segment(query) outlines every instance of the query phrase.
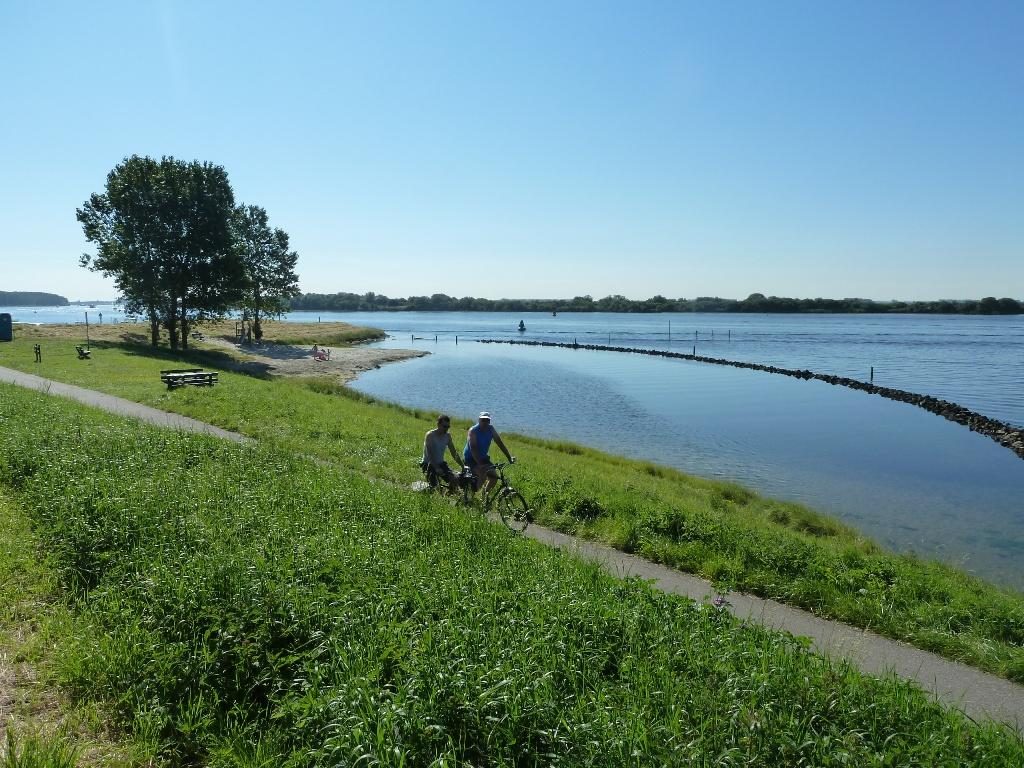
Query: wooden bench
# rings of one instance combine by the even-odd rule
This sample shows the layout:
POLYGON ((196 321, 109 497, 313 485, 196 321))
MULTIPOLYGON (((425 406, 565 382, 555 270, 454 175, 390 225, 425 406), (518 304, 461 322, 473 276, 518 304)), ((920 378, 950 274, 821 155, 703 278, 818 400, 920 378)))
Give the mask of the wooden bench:
POLYGON ((168 390, 187 385, 204 386, 211 386, 219 381, 217 372, 209 372, 202 369, 174 369, 160 371, 161 380, 167 385, 168 390))
POLYGON ((87 349, 80 345, 76 345, 75 348, 78 354, 78 359, 91 359, 91 350, 87 349))

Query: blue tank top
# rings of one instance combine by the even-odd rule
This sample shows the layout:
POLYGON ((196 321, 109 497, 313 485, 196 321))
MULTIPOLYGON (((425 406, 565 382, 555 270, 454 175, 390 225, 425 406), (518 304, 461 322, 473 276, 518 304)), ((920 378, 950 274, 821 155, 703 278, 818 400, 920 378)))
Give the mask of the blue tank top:
MULTIPOLYGON (((478 454, 484 456, 488 455, 494 432, 492 424, 485 427, 477 423, 468 431, 476 436, 476 445, 478 454)), ((473 456, 468 438, 464 451, 464 459, 465 463, 470 464, 474 463, 473 456)))

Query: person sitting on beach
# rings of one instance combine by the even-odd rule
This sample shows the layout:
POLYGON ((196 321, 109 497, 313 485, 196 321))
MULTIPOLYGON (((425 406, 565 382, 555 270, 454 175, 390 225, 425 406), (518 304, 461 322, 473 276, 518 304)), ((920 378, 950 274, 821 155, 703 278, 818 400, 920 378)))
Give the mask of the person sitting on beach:
POLYGON ((319 348, 318 345, 314 344, 312 350, 312 354, 314 358, 319 361, 324 361, 329 360, 330 356, 330 350, 325 348, 319 348))
POLYGON ((450 431, 451 420, 449 415, 442 414, 438 419, 436 428, 425 433, 421 466, 427 474, 431 487, 435 487, 439 479, 446 483, 449 493, 454 494, 458 492, 458 480, 456 475, 445 461, 446 451, 453 456, 460 469, 464 468, 460 457, 455 447, 450 431))
POLYGON ((467 442, 464 450, 463 461, 467 466, 472 467, 477 480, 475 484, 477 488, 486 480, 484 487, 484 499, 497 478, 497 474, 492 465, 488 452, 492 441, 496 443, 507 458, 510 463, 514 463, 515 459, 507 449, 498 433, 491 424, 491 414, 485 411, 480 413, 477 423, 467 431, 467 442))

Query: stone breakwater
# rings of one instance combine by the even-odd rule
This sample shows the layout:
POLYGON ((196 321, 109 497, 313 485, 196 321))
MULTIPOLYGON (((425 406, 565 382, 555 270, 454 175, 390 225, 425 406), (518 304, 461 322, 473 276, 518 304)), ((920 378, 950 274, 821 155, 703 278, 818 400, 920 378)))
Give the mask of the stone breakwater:
POLYGON ((930 396, 887 387, 883 387, 849 378, 803 370, 791 369, 676 352, 638 348, 585 344, 539 341, 497 340, 486 339, 479 343, 504 343, 512 345, 537 346, 628 353, 678 359, 755 370, 807 380, 814 379, 833 385, 842 386, 917 406, 987 436, 1012 451, 1019 457, 1024 458, 1024 430, 1007 423, 990 418, 957 404, 930 396))

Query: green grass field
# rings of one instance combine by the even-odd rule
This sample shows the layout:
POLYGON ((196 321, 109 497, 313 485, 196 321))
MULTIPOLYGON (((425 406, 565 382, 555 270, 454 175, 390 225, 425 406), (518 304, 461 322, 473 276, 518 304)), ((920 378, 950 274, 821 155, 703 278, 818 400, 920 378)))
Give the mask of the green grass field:
MULTIPOLYGON (((663 467, 612 456, 574 445, 505 435, 520 461, 512 478, 530 500, 541 524, 608 543, 658 562, 708 577, 724 588, 741 589, 852 623, 1019 681, 1024 680, 1024 595, 990 585, 944 565, 889 553, 834 520, 797 505, 762 498, 741 487, 689 477, 663 467)), ((114 341, 95 346, 92 361, 77 360, 71 339, 49 339, 43 364, 32 363, 32 337, 22 333, 13 344, 0 345, 0 364, 79 384, 180 413, 258 438, 264 445, 295 454, 316 457, 361 475, 406 487, 420 476, 416 464, 424 431, 431 426, 435 415, 373 402, 327 379, 260 379, 224 371, 217 387, 168 391, 160 384, 157 371, 167 365, 170 353, 114 341)), ((457 441, 470 423, 454 421, 457 441)), ((189 359, 211 364, 205 351, 189 359)))
MULTIPOLYGON (((117 724, 170 765, 253 766, 374 765, 388 766, 1017 765, 1024 762, 1024 746, 1016 736, 946 711, 903 682, 878 681, 810 654, 793 638, 738 622, 724 612, 657 592, 643 582, 614 580, 597 567, 509 533, 475 512, 368 477, 361 467, 331 467, 275 445, 246 446, 142 425, 41 394, 0 384, 0 484, 30 520, 53 565, 74 618, 57 641, 59 678, 81 702, 100 701, 117 724)), ((315 397, 346 403, 345 418, 365 405, 330 395, 315 397)), ((380 414, 418 426, 413 416, 377 407, 380 414)), ((382 455, 352 459, 383 470, 382 455)), ((232 378, 208 395, 240 385, 232 378)))

